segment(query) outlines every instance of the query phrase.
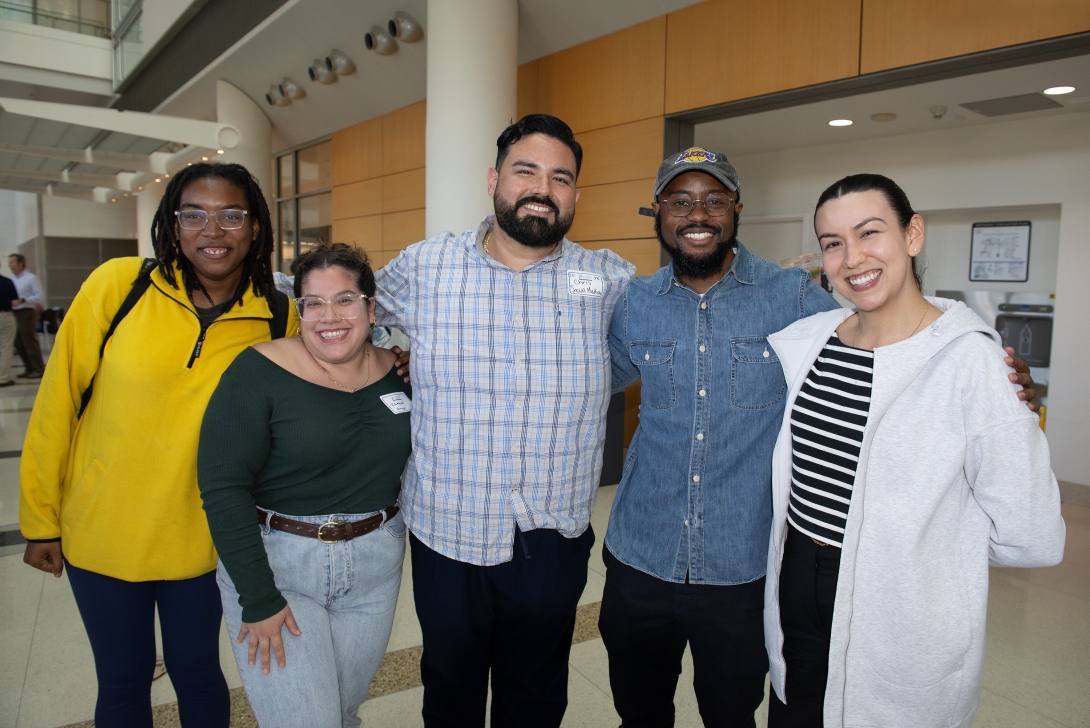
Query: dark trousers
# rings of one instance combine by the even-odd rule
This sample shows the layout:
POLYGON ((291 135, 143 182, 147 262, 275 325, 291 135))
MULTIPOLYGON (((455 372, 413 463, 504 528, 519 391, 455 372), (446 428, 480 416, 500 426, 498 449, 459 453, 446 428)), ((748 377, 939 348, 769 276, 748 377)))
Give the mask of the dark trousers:
POLYGON ((24 365, 26 373, 44 373, 44 365, 35 327, 35 321, 36 315, 34 309, 18 309, 13 311, 17 325, 17 333, 15 343, 16 350, 24 365))
POLYGON ((175 581, 128 582, 80 569, 66 562, 67 574, 93 650, 98 686, 95 722, 97 728, 149 728, 153 727, 150 692, 156 656, 154 614, 157 605, 162 633, 164 661, 177 696, 181 725, 196 728, 228 728, 230 715, 230 696, 219 662, 219 631, 223 612, 214 571, 199 577, 175 581))
POLYGON ((523 533, 516 529, 512 561, 492 566, 476 566, 442 556, 411 535, 412 572, 415 604, 423 636, 421 675, 424 688, 423 717, 427 727, 449 726, 484 727, 489 673, 492 681, 491 727, 559 727, 567 706, 568 661, 575 624, 576 606, 586 584, 589 553, 595 538, 591 529, 576 539, 567 539, 554 530, 539 529, 523 533))
POLYGON ((841 553, 841 549, 833 546, 819 546, 808 536, 788 524, 788 534, 780 573, 779 592, 781 623, 785 638, 783 650, 786 666, 785 705, 772 691, 769 708, 769 728, 822 728, 824 699, 827 682, 831 627, 841 553))
POLYGON ((765 675, 769 669, 763 634, 764 579, 737 585, 678 584, 659 579, 621 563, 607 548, 602 551, 607 570, 599 625, 608 654, 610 683, 615 706, 625 728, 673 726, 675 717, 673 701, 686 642, 690 647, 694 664, 694 686, 703 723, 709 727, 755 727, 754 713, 763 700, 765 675))

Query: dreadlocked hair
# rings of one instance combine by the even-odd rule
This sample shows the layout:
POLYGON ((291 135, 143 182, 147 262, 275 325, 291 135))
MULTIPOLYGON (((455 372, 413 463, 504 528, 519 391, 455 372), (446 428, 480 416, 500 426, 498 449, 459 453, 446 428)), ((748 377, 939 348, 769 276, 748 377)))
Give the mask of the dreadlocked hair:
POLYGON ((241 299, 249 286, 256 297, 264 297, 275 290, 271 260, 274 247, 273 228, 268 205, 257 181, 245 167, 239 164, 197 163, 182 169, 169 181, 153 220, 151 234, 159 269, 163 276, 175 289, 179 288, 175 273, 175 263, 180 269, 186 291, 208 293, 199 279, 191 262, 183 254, 175 229, 175 211, 179 210, 182 193, 188 185, 200 179, 215 178, 227 181, 242 191, 246 198, 247 210, 252 221, 258 223, 258 237, 251 242, 249 250, 242 264, 243 273, 236 289, 224 311, 230 310, 241 299))

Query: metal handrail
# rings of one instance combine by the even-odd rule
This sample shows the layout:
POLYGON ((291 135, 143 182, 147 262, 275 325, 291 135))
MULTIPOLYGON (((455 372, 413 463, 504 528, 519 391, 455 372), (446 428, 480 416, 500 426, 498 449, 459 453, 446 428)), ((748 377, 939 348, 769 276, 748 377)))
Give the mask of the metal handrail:
POLYGON ((58 29, 109 39, 111 36, 109 24, 109 0, 73 0, 71 4, 75 7, 76 15, 66 14, 39 9, 37 0, 33 0, 27 4, 20 4, 4 0, 0 0, 0 19, 9 20, 58 29), (105 6, 106 25, 82 14, 83 3, 105 6))

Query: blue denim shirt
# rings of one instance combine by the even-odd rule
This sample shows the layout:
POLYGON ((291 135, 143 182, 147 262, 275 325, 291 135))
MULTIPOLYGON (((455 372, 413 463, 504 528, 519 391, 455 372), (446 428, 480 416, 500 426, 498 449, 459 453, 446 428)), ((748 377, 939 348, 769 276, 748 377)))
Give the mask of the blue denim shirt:
POLYGON ((676 281, 671 263, 652 276, 633 279, 615 308, 610 333, 614 392, 642 378, 640 424, 632 440, 610 518, 605 544, 620 561, 663 580, 704 584, 738 584, 756 580, 765 573, 772 514, 771 458, 783 415, 786 386, 782 368, 766 337, 803 317, 838 307, 831 297, 798 268, 784 269, 752 254, 740 244, 727 274, 702 296, 676 281))

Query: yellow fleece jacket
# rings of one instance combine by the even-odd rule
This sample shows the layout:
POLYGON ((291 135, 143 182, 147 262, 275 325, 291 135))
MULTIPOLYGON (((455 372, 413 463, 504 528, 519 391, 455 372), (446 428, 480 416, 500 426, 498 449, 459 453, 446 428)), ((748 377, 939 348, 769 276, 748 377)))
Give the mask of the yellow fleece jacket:
MULTIPOLYGON (((226 368, 243 348, 269 339, 272 314, 265 298, 254 297, 251 291, 208 327, 199 348, 202 324, 185 291, 174 289, 156 268, 151 285, 111 336, 100 363, 99 352, 103 337, 141 268, 143 258, 118 258, 104 263, 85 281, 60 327, 31 416, 21 459, 20 528, 27 540, 60 538, 65 558, 80 568, 127 581, 176 580, 199 576, 216 568, 216 556, 197 485, 196 466, 200 426, 208 402, 226 368), (94 375, 94 394, 82 418, 77 419, 81 396, 94 375)), ((291 306, 286 335, 298 335, 298 317, 291 306)))

